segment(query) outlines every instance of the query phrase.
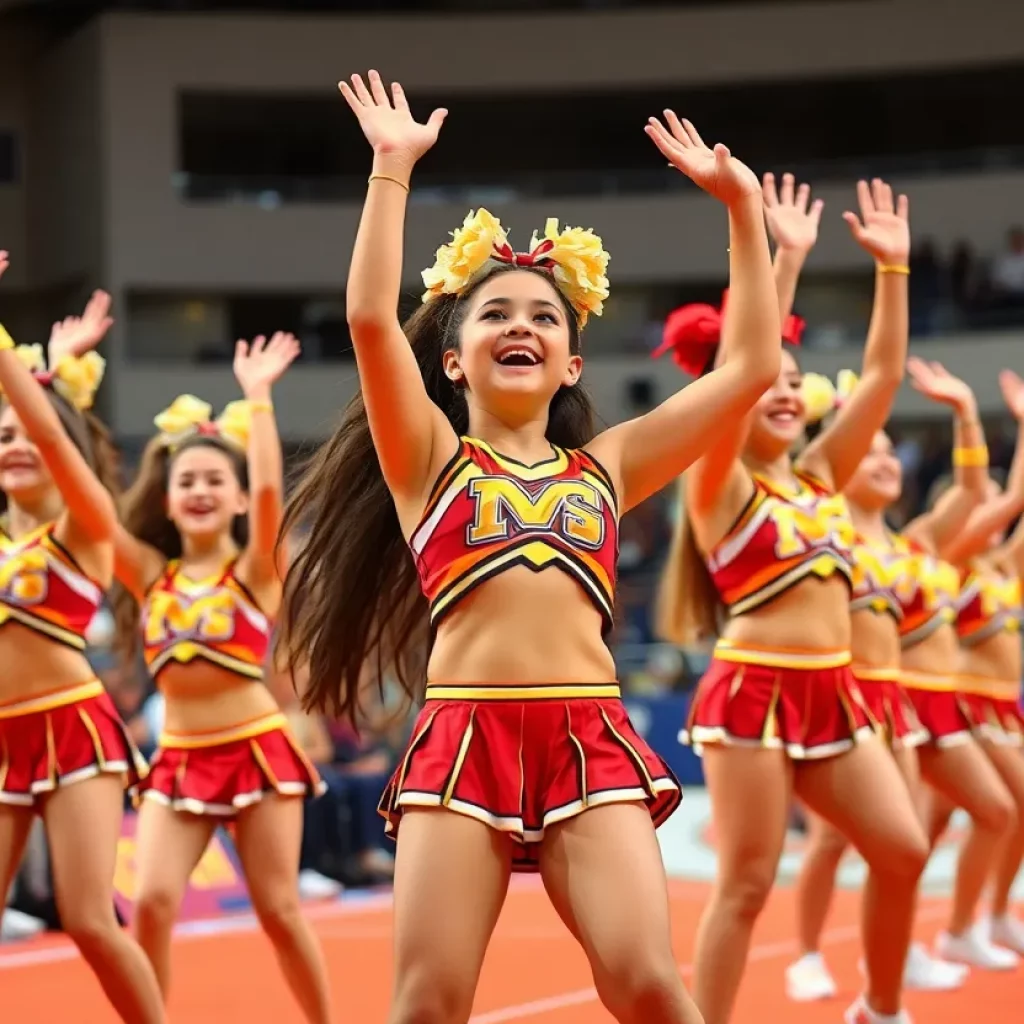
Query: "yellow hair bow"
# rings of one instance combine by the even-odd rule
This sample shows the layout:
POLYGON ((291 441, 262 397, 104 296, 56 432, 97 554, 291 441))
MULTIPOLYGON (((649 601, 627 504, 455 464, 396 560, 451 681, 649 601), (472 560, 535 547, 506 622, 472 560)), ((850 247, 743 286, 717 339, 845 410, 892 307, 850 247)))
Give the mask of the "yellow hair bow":
POLYGON ((550 271, 556 285, 575 310, 582 328, 590 314, 601 315, 604 301, 610 293, 606 270, 610 258, 598 236, 591 231, 580 228, 569 228, 559 231, 557 219, 547 219, 542 239, 534 232, 528 253, 516 253, 509 244, 506 233, 499 220, 484 208, 467 215, 461 227, 452 233, 452 241, 437 249, 434 265, 421 273, 426 290, 421 300, 427 302, 446 294, 460 295, 468 288, 491 261, 527 268, 534 267, 550 271))
POLYGON ((836 385, 826 376, 811 372, 804 373, 802 379, 802 394, 806 411, 807 422, 818 422, 831 412, 840 408, 850 398, 860 378, 853 371, 844 369, 839 372, 836 385))
POLYGON ((153 419, 166 447, 173 450, 191 437, 200 434, 220 438, 243 450, 247 448, 251 427, 252 412, 249 403, 243 399, 228 403, 217 420, 212 420, 212 405, 192 395, 182 395, 153 419))
POLYGON ((19 360, 42 384, 49 385, 76 409, 83 411, 91 408, 104 375, 106 362, 98 353, 91 351, 80 356, 66 355, 60 358, 56 365, 47 369, 46 356, 42 344, 14 345, 6 331, 0 326, 3 336, 10 344, 1 347, 12 349, 19 360))

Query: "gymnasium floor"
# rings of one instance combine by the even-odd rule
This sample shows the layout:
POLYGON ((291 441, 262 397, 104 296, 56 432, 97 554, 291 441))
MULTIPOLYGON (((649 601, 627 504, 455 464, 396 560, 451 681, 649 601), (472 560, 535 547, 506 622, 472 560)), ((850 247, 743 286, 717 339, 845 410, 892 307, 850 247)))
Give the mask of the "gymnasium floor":
MULTIPOLYGON (((529 1021, 539 1024, 583 1024, 611 1020, 596 1000, 585 960, 547 904, 545 895, 533 879, 515 880, 486 963, 471 1024, 529 1021)), ((247 914, 183 927, 175 947, 175 987, 169 1020, 191 1024, 219 1024, 230 1014, 254 1024, 299 1020, 267 946, 247 914)), ((751 960, 737 1009, 736 1024, 778 1020, 793 1024, 837 1023, 858 989, 858 889, 863 867, 854 857, 842 869, 839 894, 825 936, 825 953, 842 990, 838 999, 826 1003, 793 1005, 784 998, 782 971, 796 950, 791 876, 799 862, 799 843, 796 839, 780 867, 780 882, 756 930, 751 960)), ((390 982, 390 900, 386 894, 309 905, 309 913, 323 942, 336 992, 339 1023, 379 1024, 385 1020, 390 982)), ((79 1024, 117 1024, 72 946, 60 938, 0 947, 0 1020, 38 1024, 72 1020, 79 1024)), ((705 799, 700 791, 688 791, 684 806, 660 832, 670 876, 676 952, 683 976, 689 979, 694 932, 714 866, 705 799)), ((917 1024, 955 1024, 974 1018, 989 1024, 1018 1024, 1024 999, 1024 968, 1002 975, 975 973, 961 991, 951 994, 910 994, 907 1003, 917 1024)), ((918 937, 930 941, 944 921, 954 850, 949 844, 937 853, 926 875, 917 929, 918 937)))

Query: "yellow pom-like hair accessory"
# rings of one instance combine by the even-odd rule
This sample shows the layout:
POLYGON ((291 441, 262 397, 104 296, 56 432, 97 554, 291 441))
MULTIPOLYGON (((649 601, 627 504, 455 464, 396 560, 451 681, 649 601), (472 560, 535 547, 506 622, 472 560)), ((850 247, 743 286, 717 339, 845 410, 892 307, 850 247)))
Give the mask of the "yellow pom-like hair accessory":
POLYGON ((426 288, 422 301, 427 302, 445 294, 460 295, 467 290, 492 261, 525 268, 535 267, 550 272, 555 284, 576 312, 580 328, 584 326, 590 314, 601 315, 609 290, 606 270, 610 258, 598 236, 591 231, 580 228, 569 228, 559 231, 557 219, 547 219, 542 239, 534 232, 529 253, 515 252, 508 243, 505 229, 490 212, 483 208, 468 214, 461 227, 452 235, 452 241, 437 250, 435 264, 421 274, 426 288))
POLYGON ((172 451, 193 436, 202 435, 220 438, 244 451, 247 447, 251 428, 252 413, 249 403, 243 399, 229 403, 216 420, 212 420, 212 405, 194 396, 186 394, 178 397, 170 406, 154 418, 154 423, 159 430, 162 443, 172 451))
POLYGON ((44 349, 41 344, 15 345, 7 331, 0 324, 0 349, 12 350, 16 356, 41 384, 51 387, 76 409, 83 411, 91 408, 105 371, 105 360, 98 353, 91 351, 79 356, 65 355, 53 366, 48 369, 44 349))
POLYGON ((802 379, 802 395, 806 412, 806 420, 810 423, 817 423, 826 416, 835 408, 836 390, 831 381, 823 375, 811 372, 804 372, 802 379))

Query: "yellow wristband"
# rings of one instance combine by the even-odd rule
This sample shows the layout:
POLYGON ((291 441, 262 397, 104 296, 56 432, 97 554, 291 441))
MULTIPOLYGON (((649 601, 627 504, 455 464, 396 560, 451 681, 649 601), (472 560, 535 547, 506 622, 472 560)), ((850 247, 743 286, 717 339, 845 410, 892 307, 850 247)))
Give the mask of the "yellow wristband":
POLYGON ((408 184, 395 177, 384 174, 375 173, 370 175, 368 179, 368 183, 371 183, 375 180, 382 180, 391 182, 404 189, 407 194, 411 191, 408 184))
POLYGON ((987 467, 989 463, 989 453, 986 445, 980 445, 975 447, 965 448, 954 448, 952 460, 955 467, 987 467))
POLYGON ((245 400, 250 414, 254 414, 262 412, 273 414, 274 409, 272 401, 268 400, 245 400))
POLYGON ((4 351, 13 350, 15 347, 15 343, 7 331, 1 323, 0 325, 0 351, 4 351))
POLYGON ((892 265, 879 263, 877 266, 877 271, 882 274, 893 274, 910 275, 910 268, 906 265, 892 265))

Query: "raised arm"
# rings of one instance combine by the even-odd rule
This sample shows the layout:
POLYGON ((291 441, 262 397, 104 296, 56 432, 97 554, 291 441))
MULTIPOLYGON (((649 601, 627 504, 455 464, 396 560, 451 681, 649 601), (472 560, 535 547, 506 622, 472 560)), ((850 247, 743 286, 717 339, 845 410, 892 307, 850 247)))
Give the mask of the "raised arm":
POLYGON ((769 172, 763 176, 763 190, 766 221, 770 235, 776 246, 774 270, 781 322, 785 323, 792 313, 799 277, 809 253, 816 243, 823 206, 823 199, 810 200, 810 186, 803 182, 797 187, 792 173, 783 174, 781 189, 777 188, 774 175, 769 172))
POLYGON ((910 240, 907 197, 902 195, 894 202, 891 186, 875 178, 872 183, 859 182, 857 187, 861 219, 851 212, 843 214, 856 241, 872 256, 876 264, 874 303, 859 383, 849 400, 800 456, 799 465, 839 490, 843 488, 869 450, 874 435, 885 425, 904 374, 909 336, 908 287, 910 240))
POLYGON ((271 396, 272 388, 299 354, 300 348, 297 338, 287 332, 276 332, 268 343, 262 335, 250 345, 243 340, 237 341, 233 367, 251 418, 247 448, 247 460, 249 491, 249 542, 242 559, 246 577, 257 585, 279 580, 276 546, 282 519, 284 479, 283 456, 271 396))
POLYGON ((729 357, 721 366, 684 388, 645 415, 606 430, 588 446, 614 476, 619 487, 621 511, 628 510, 675 479, 711 447, 736 420, 742 418, 777 377, 781 363, 781 339, 778 306, 759 183, 755 175, 722 145, 709 149, 688 121, 680 122, 673 112, 665 111, 668 128, 653 117, 645 130, 668 161, 728 207, 730 235, 730 283, 728 316, 723 330, 723 346, 729 357))
POLYGON ((397 313, 401 282, 405 219, 410 177, 416 161, 433 146, 447 111, 435 110, 425 125, 414 121, 401 86, 393 82, 390 99, 377 71, 369 71, 369 88, 358 74, 338 85, 373 149, 374 157, 367 195, 355 243, 346 292, 347 314, 372 438, 387 485, 397 499, 418 502, 429 483, 429 474, 436 441, 450 439, 454 451, 454 431, 428 396, 418 364, 400 325, 397 313))
POLYGON ((989 482, 987 449, 974 394, 968 385, 948 372, 941 364, 912 357, 908 360, 908 370, 913 387, 930 399, 954 409, 954 482, 932 508, 910 522, 903 532, 943 555, 948 551, 948 546, 965 527, 972 513, 986 500, 989 482))
MULTIPOLYGON (((1024 381, 1012 371, 1004 370, 1000 375, 1000 384, 1005 399, 1018 424, 1016 445, 1005 491, 987 499, 972 511, 962 528, 949 535, 942 554, 951 562, 962 564, 987 550, 994 534, 1001 534, 1024 510, 1024 381)), ((987 451, 983 445, 974 451, 964 450, 954 451, 954 466, 964 462, 987 465, 987 451)), ((992 479, 986 475, 986 488, 992 479)))

